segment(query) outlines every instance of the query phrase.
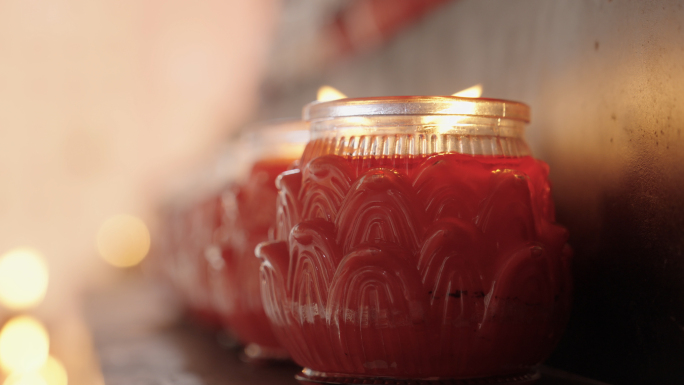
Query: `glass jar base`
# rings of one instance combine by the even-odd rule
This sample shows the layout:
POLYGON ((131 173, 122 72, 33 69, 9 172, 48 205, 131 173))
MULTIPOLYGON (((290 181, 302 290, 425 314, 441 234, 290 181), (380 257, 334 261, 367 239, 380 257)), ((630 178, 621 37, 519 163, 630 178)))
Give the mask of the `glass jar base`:
POLYGON ((284 349, 271 347, 262 346, 257 344, 251 343, 246 346, 240 355, 241 361, 249 363, 263 363, 271 361, 285 361, 290 359, 289 355, 284 349))
POLYGON ((294 376, 301 384, 306 385, 329 384, 372 384, 395 385, 483 385, 498 384, 523 385, 532 384, 540 378, 539 372, 535 369, 523 374, 503 375, 488 377, 483 377, 460 379, 439 378, 437 379, 398 379, 386 377, 372 377, 368 376, 360 377, 337 375, 339 374, 331 375, 327 373, 319 372, 305 368, 303 371, 294 376))

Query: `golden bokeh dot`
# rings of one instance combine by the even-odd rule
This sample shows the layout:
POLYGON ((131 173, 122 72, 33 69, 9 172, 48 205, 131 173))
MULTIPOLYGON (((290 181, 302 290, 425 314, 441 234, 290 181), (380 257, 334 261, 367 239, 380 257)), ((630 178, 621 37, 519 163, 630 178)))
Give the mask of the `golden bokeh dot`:
POLYGON ((3 383, 3 385, 50 385, 39 373, 33 372, 28 373, 16 373, 9 376, 3 383))
POLYGON ((49 348, 49 337, 45 328, 41 322, 30 316, 18 316, 9 320, 0 331, 0 368, 7 373, 25 373, 37 371, 45 364, 48 358, 49 348))
POLYGON ((41 368, 39 372, 45 381, 46 385, 68 385, 68 377, 67 372, 62 363, 56 358, 52 356, 49 356, 45 365, 41 368))
POLYGON ((44 299, 48 284, 48 269, 47 264, 42 256, 38 251, 28 248, 16 248, 7 252, 0 257, 0 303, 10 309, 16 310, 28 308, 38 304, 44 299))
POLYGON ((124 214, 114 216, 106 220, 101 226, 97 235, 97 247, 99 252, 103 259, 112 265, 118 267, 128 267, 136 265, 142 261, 150 250, 150 234, 148 228, 142 220, 136 217, 124 214))

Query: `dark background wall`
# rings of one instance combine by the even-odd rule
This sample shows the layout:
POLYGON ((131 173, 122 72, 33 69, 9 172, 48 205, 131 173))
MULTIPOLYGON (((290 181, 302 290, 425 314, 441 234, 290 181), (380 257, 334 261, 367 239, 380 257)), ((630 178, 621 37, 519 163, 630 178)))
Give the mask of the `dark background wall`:
POLYGON ((565 337, 548 364, 616 384, 684 384, 684 139, 684 1, 597 1, 514 1, 472 0, 446 3, 381 44, 323 63, 318 59, 312 36, 329 16, 342 6, 340 2, 326 3, 298 18, 301 1, 286 2, 279 40, 273 52, 271 76, 264 85, 261 118, 297 116, 303 104, 315 98, 316 87, 328 83, 350 96, 429 94, 445 95, 477 83, 484 84, 484 96, 524 101, 532 107, 533 120, 526 134, 536 156, 550 164, 559 221, 569 228, 574 251, 575 300, 572 318, 565 337))

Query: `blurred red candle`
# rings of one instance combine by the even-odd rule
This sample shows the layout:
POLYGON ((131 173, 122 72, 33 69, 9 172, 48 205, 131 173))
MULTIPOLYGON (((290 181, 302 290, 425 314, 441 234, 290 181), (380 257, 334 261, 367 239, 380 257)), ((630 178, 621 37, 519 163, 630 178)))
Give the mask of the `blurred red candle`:
POLYGON ((245 133, 237 145, 245 149, 249 160, 242 159, 249 170, 247 176, 234 181, 220 191, 214 199, 218 203, 218 224, 212 235, 212 241, 206 250, 213 308, 217 311, 224 325, 245 346, 246 356, 251 359, 275 359, 287 357, 287 353, 281 348, 272 331, 262 305, 259 273, 260 261, 255 257, 254 250, 257 244, 267 240, 275 227, 277 190, 275 186, 276 177, 294 164, 300 156, 309 135, 302 121, 273 122, 245 133))

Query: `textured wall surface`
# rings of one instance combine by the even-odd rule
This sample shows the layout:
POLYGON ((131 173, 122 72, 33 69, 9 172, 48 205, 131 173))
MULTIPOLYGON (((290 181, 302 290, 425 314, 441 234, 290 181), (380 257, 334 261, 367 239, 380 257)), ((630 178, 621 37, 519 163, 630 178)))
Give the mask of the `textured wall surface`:
POLYGON ((297 81, 297 86, 263 106, 262 117, 297 116, 302 105, 314 98, 316 87, 325 82, 352 96, 418 94, 449 94, 476 83, 484 84, 484 96, 520 100, 532 105, 533 120, 526 134, 536 156, 550 163, 559 220, 571 230, 571 243, 576 252, 574 268, 576 291, 573 315, 565 337, 549 363, 553 365, 616 384, 684 384, 684 158, 684 1, 477 1, 473 0, 450 3, 393 39, 388 45, 297 81))

